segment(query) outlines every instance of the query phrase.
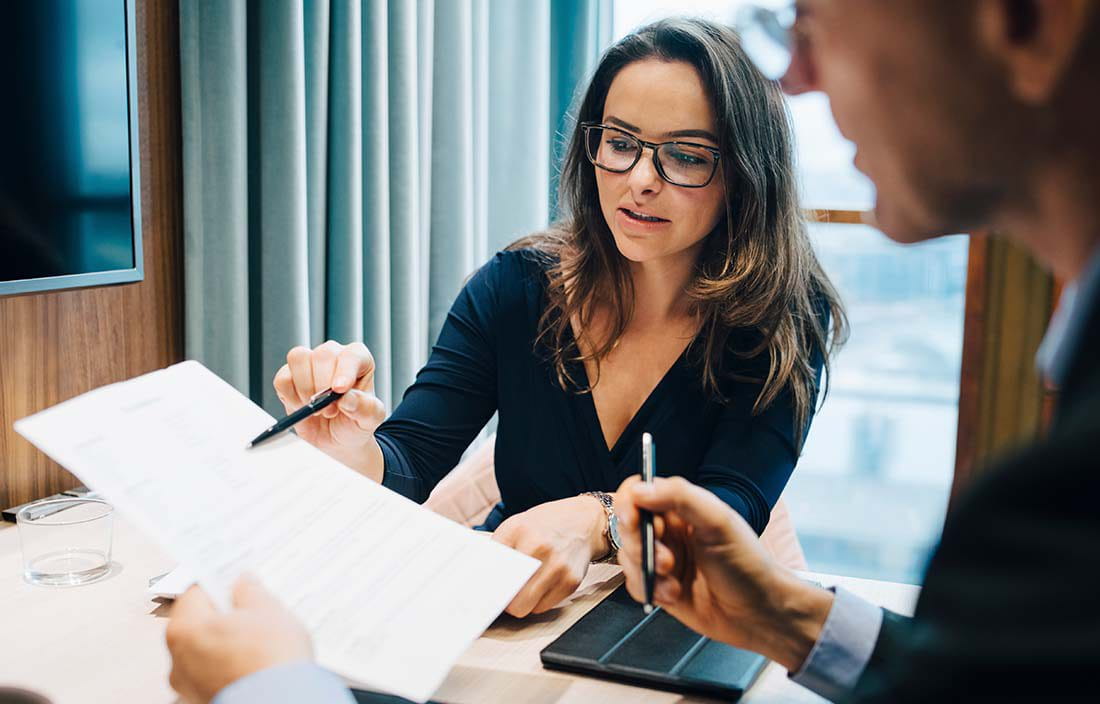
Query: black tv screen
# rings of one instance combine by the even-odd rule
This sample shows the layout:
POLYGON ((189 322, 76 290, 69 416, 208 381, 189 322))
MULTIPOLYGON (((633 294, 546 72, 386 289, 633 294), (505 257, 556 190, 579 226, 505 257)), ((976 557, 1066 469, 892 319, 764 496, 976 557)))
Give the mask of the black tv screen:
POLYGON ((16 0, 0 4, 0 92, 4 97, 0 123, 0 294, 141 280, 142 276, 137 146, 137 112, 132 4, 121 0, 16 0))

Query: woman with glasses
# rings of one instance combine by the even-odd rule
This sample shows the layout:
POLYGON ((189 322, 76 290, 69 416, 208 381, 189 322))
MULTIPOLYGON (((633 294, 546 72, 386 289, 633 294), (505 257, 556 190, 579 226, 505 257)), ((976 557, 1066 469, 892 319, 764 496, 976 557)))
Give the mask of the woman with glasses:
POLYGON ((780 89, 750 64, 731 29, 701 20, 665 20, 639 29, 606 51, 584 96, 561 173, 560 218, 550 230, 521 240, 474 273, 456 300, 428 362, 389 419, 373 392, 373 358, 362 343, 292 349, 273 383, 289 412, 326 387, 347 392, 340 402, 298 426, 300 436, 358 471, 417 501, 424 501, 494 413, 499 413, 494 466, 502 499, 483 525, 498 540, 544 562, 507 610, 517 617, 548 610, 578 587, 591 561, 613 558, 619 543, 612 490, 640 468, 640 436, 649 431, 658 446, 658 474, 683 476, 713 492, 761 532, 796 463, 812 415, 830 343, 843 337, 844 319, 836 296, 811 250, 798 203, 788 116, 780 89))

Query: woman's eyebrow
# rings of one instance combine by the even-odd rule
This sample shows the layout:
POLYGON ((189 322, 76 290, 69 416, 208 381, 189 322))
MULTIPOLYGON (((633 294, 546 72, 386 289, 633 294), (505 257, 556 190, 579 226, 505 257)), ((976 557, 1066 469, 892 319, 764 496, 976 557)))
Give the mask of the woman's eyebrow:
POLYGON ((715 143, 718 143, 718 139, 712 132, 705 130, 689 129, 687 130, 679 130, 666 133, 664 136, 673 138, 684 137, 694 137, 707 139, 715 143))
POLYGON ((605 120, 606 123, 613 124, 623 128, 624 129, 633 132, 641 132, 640 128, 616 117, 612 116, 608 116, 605 120))
MULTIPOLYGON (((665 133, 662 137, 676 138, 691 137, 707 139, 715 143, 719 142, 718 137, 708 130, 688 129, 686 130, 677 130, 665 133)), ((604 122, 608 124, 613 124, 631 132, 640 133, 640 128, 614 116, 608 116, 604 122)))

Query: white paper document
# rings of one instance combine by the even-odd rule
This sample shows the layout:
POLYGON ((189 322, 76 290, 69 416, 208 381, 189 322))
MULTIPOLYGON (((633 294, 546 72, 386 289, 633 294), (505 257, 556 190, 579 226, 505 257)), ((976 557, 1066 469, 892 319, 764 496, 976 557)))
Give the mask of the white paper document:
POLYGON ((370 481, 290 433, 249 450, 246 444, 275 420, 199 363, 186 362, 122 383, 104 387, 17 422, 15 429, 105 498, 193 574, 218 603, 227 608, 231 585, 243 570, 256 574, 311 630, 319 663, 362 687, 426 702, 460 655, 499 614, 539 565, 535 560, 483 538, 370 481))
POLYGON ((183 566, 179 566, 171 571, 155 577, 151 579, 147 592, 151 597, 173 600, 183 595, 197 580, 196 576, 187 568, 183 566))

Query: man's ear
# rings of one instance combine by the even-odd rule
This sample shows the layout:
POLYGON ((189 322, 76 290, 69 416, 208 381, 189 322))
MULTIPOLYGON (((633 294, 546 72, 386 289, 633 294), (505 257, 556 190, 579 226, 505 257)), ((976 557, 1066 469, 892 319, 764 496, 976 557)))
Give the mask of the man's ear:
POLYGON ((1039 104, 1047 102, 1055 92, 1069 69, 1082 40, 1084 32, 1091 22, 1095 0, 978 0, 976 14, 978 37, 984 51, 1003 67, 1008 87, 1015 97, 1026 103, 1039 104))

